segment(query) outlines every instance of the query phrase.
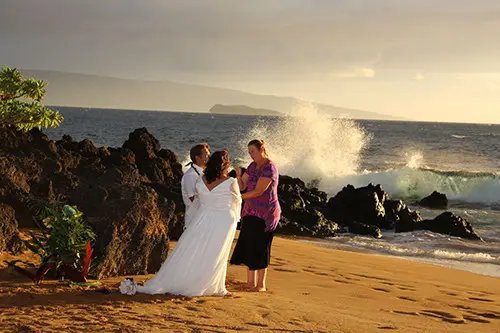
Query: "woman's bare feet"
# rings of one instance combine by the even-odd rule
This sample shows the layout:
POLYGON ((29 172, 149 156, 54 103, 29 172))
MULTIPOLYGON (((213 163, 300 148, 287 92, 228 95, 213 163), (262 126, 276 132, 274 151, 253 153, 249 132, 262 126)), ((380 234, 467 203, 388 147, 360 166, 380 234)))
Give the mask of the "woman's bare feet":
POLYGON ((246 289, 252 290, 256 288, 256 285, 255 284, 247 283, 246 282, 246 286, 245 284, 246 289))

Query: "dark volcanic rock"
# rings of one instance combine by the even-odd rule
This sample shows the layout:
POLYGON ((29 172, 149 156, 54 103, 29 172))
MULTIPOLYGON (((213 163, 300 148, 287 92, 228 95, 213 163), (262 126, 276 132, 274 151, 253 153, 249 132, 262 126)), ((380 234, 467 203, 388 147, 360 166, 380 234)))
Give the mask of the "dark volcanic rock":
POLYGON ((406 232, 420 230, 427 230, 439 233, 466 239, 477 240, 482 239, 474 231, 471 224, 466 220, 450 212, 446 212, 441 214, 432 220, 423 220, 418 212, 412 211, 406 207, 399 213, 400 219, 396 222, 395 231, 398 232, 406 232))
MULTIPOLYGON (((120 275, 145 274, 157 271, 167 256, 169 245, 168 231, 169 219, 173 219, 173 212, 167 216, 162 216, 162 212, 159 208, 160 204, 158 194, 153 190, 145 186, 118 186, 107 189, 111 192, 107 196, 101 186, 97 191, 90 187, 75 190, 75 196, 70 200, 86 213, 86 219, 93 228, 98 236, 95 246, 95 255, 100 258, 97 273, 98 278, 120 275), (101 196, 93 201, 89 198, 101 190, 101 196)), ((172 203, 168 208, 173 209, 172 203)))
POLYGON ((302 236, 325 237, 332 237, 339 231, 339 227, 337 223, 326 219, 322 213, 314 209, 310 208, 309 209, 296 211, 295 213, 284 215, 282 217, 277 232, 282 234, 302 236))
POLYGON ((436 191, 435 190, 432 194, 427 197, 423 198, 419 203, 421 206, 436 209, 446 209, 446 208, 448 204, 448 200, 445 194, 440 193, 436 191))
POLYGON ((376 226, 382 229, 392 229, 393 221, 386 219, 384 204, 389 198, 388 194, 382 190, 380 185, 369 184, 368 186, 355 189, 351 184, 345 187, 334 197, 328 201, 328 216, 332 219, 341 223, 346 224, 354 221, 368 225, 376 226))
POLYGON ((353 221, 351 221, 345 224, 348 228, 348 232, 361 235, 366 235, 371 236, 378 239, 383 237, 380 229, 377 226, 364 224, 359 222, 353 221))
POLYGON ((161 148, 160 142, 155 138, 144 128, 134 130, 129 136, 129 139, 123 144, 123 148, 129 149, 135 156, 135 161, 141 173, 147 176, 150 182, 164 184, 168 186, 174 186, 180 183, 183 174, 182 167, 176 155, 171 151, 161 148))
POLYGON ((421 223, 423 220, 418 211, 413 211, 405 206, 398 212, 398 219, 395 224, 395 232, 407 232, 421 229, 421 223))
POLYGON ((18 229, 17 222, 15 218, 15 212, 13 208, 4 204, 0 203, 0 252, 7 250, 15 252, 17 246, 15 244, 18 240, 18 229))
POLYGON ((471 224, 465 219, 450 212, 444 212, 432 220, 425 220, 421 222, 421 229, 423 229, 439 233, 462 238, 474 240, 481 240, 481 237, 476 234, 473 229, 471 224))
POLYGON ((182 176, 182 167, 173 152, 161 148, 159 142, 144 129, 139 129, 133 132, 122 148, 96 148, 88 138, 77 143, 67 135, 57 142, 51 141, 42 133, 36 129, 26 133, 19 132, 12 128, 0 127, 0 201, 13 208, 19 225, 25 227, 35 227, 32 222, 33 214, 28 208, 30 200, 61 201, 78 206, 97 235, 93 262, 97 264, 96 275, 100 277, 116 275, 126 275, 154 273, 165 259, 169 248, 169 226, 178 235, 182 227, 182 204, 180 190, 180 180, 182 176))
POLYGON ((149 133, 146 128, 140 128, 135 130, 129 134, 129 139, 124 142, 123 147, 130 150, 137 156, 138 160, 153 160, 157 157, 156 153, 161 149, 161 143, 149 133))
POLYGON ((278 194, 282 211, 282 218, 276 231, 277 233, 307 236, 324 237, 334 236, 339 228, 337 223, 325 218, 323 212, 325 209, 327 201, 327 194, 315 188, 307 188, 304 182, 300 179, 287 176, 280 176, 278 194))

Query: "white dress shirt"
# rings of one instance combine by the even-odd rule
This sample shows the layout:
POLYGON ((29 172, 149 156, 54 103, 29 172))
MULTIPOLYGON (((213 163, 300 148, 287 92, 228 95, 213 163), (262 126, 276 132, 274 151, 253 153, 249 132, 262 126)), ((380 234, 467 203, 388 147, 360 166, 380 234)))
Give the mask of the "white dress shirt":
POLYGON ((196 194, 195 185, 197 180, 203 173, 203 169, 196 164, 192 164, 191 166, 184 174, 181 181, 182 193, 183 200, 186 208, 185 211, 185 223, 184 228, 188 228, 187 227, 195 215, 199 207, 199 203, 196 194), (190 197, 194 197, 194 201, 191 201, 190 197))

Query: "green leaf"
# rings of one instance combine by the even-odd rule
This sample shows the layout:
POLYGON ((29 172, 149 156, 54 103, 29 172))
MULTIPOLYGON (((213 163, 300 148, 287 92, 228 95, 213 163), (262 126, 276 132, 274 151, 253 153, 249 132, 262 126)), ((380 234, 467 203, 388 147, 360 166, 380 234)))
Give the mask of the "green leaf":
POLYGON ((36 80, 31 78, 25 79, 17 69, 12 69, 8 67, 2 67, 0 74, 0 125, 15 125, 19 130, 28 131, 34 128, 46 128, 58 126, 65 119, 57 111, 51 110, 45 107, 41 102, 45 94, 44 87, 48 84, 41 80, 36 80))

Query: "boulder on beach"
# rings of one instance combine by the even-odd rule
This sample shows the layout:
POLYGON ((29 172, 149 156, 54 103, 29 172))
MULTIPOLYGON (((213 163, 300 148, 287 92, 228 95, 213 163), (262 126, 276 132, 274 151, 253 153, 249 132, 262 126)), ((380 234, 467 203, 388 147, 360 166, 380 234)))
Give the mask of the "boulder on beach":
POLYGON ((420 200, 419 204, 424 207, 435 209, 446 209, 448 205, 448 200, 445 194, 440 193, 436 191, 433 191, 432 194, 420 200))
POLYGON ((377 227, 381 229, 391 229, 393 226, 393 221, 387 219, 384 204, 390 199, 387 193, 382 189, 381 185, 375 185, 371 184, 365 187, 356 188, 352 185, 348 185, 328 201, 327 207, 328 209, 328 216, 332 219, 341 223, 346 224, 354 221, 363 224, 377 227))
POLYGON ((451 212, 444 212, 435 218, 431 220, 425 220, 421 222, 421 228, 427 230, 439 233, 471 240, 482 240, 480 236, 476 234, 472 227, 471 223, 465 219, 459 216, 455 215, 451 212))
POLYGON ((346 223, 346 225, 348 232, 355 234, 361 235, 372 236, 372 237, 377 239, 382 238, 382 233, 380 229, 376 226, 374 225, 369 225, 355 221, 351 221, 346 223))
POLYGON ((329 237, 333 236, 338 232, 339 228, 337 223, 325 217, 324 213, 328 197, 326 193, 321 191, 316 188, 308 188, 302 180, 284 175, 281 175, 279 181, 278 194, 282 211, 282 218, 276 233, 321 237, 329 237))

